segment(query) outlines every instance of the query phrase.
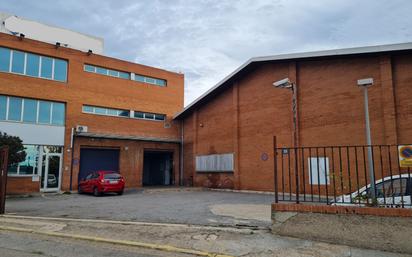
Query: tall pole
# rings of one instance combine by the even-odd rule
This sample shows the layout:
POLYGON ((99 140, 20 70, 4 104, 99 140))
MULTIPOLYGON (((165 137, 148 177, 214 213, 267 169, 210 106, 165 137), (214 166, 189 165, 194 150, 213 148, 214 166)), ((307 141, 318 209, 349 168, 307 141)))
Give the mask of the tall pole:
POLYGON ((368 97, 368 87, 364 86, 366 87, 363 87, 364 95, 364 105, 365 119, 366 139, 368 147, 367 148, 368 159, 369 169, 369 173, 371 185, 371 189, 370 187, 372 200, 373 203, 376 199, 375 180, 374 171, 374 167, 373 162, 372 149, 371 145, 372 145, 371 139, 370 122, 369 118, 368 97))

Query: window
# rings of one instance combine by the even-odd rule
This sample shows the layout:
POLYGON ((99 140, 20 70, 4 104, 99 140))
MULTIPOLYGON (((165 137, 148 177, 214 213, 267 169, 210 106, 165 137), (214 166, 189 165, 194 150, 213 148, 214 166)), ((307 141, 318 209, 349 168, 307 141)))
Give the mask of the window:
POLYGON ((62 103, 53 103, 52 106, 52 122, 50 122, 54 125, 64 125, 65 117, 65 105, 62 103))
POLYGON ((52 72, 53 60, 50 58, 46 57, 42 57, 41 60, 42 65, 41 66, 41 76, 42 78, 46 78, 51 79, 52 77, 52 72))
POLYGON ((38 174, 38 165, 40 150, 40 146, 36 145, 24 145, 26 154, 26 156, 25 160, 17 164, 10 166, 9 165, 8 173, 11 175, 34 175, 38 174))
POLYGON ((45 101, 41 101, 33 99, 5 96, 0 94, 0 120, 17 121, 19 122, 32 123, 50 124, 54 125, 63 126, 65 121, 65 104, 56 102, 45 101))
POLYGON ((20 98, 11 97, 10 96, 9 101, 8 120, 13 121, 21 121, 22 105, 22 99, 20 98))
POLYGON ((135 81, 151 84, 157 85, 160 86, 166 86, 166 80, 154 78, 140 75, 136 74, 135 77, 135 81))
POLYGON ((12 64, 12 70, 10 70, 14 73, 17 73, 24 74, 24 69, 25 55, 23 52, 17 51, 13 51, 12 64))
POLYGON ((0 48, 0 71, 7 72, 9 72, 10 68, 10 57, 11 53, 10 49, 5 48, 1 47, 0 48))
POLYGON ((102 115, 110 116, 125 117, 130 117, 130 111, 126 110, 117 109, 101 107, 94 106, 90 106, 84 105, 83 107, 83 111, 84 113, 88 113, 102 115))
POLYGON ((7 97, 5 96, 1 96, 0 94, 0 120, 6 120, 7 106, 7 97))
POLYGON ((196 171, 199 172, 232 172, 234 168, 233 159, 233 153, 230 153, 226 154, 214 154, 210 155, 196 156, 196 171))
POLYGON ((48 124, 50 123, 51 105, 51 103, 50 102, 40 101, 39 104, 39 114, 38 121, 39 123, 48 124))
POLYGON ((37 101, 35 100, 29 99, 25 99, 24 102, 23 121, 24 122, 34 123, 36 122, 37 110, 37 101))
POLYGON ((67 82, 67 61, 60 59, 42 56, 36 54, 23 52, 2 47, 0 47, 0 72, 9 72, 33 77, 37 77, 59 81, 63 82, 67 82), (12 62, 10 67, 10 57, 12 62))
POLYGON ((312 157, 308 158, 309 163, 310 183, 310 184, 319 185, 324 185, 329 184, 329 162, 327 157, 312 157))
POLYGON ((125 79, 130 79, 130 73, 114 70, 109 69, 101 67, 85 64, 84 67, 84 71, 109 76, 125 79))
POLYGON ((27 54, 27 62, 26 71, 26 75, 37 77, 39 76, 40 58, 38 55, 31 54, 27 54))
MULTIPOLYGON (((376 184, 375 188, 376 190, 376 197, 380 198, 384 198, 399 197, 409 195, 407 192, 407 178, 396 178, 398 179, 387 180, 387 181, 376 184)), ((370 188, 367 189, 367 194, 371 193, 370 192, 370 188)))
POLYGON ((164 121, 166 119, 166 115, 162 114, 148 113, 136 111, 134 113, 134 118, 141 119, 151 120, 164 121))
POLYGON ((62 60, 55 59, 54 62, 54 80, 62 81, 63 82, 67 81, 67 62, 62 60))

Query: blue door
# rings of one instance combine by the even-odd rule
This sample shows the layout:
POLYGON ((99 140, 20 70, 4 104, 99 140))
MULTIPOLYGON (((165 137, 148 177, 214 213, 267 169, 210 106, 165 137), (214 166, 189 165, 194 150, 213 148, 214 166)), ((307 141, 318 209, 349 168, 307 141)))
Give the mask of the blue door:
POLYGON ((78 177, 78 181, 85 177, 89 174, 96 171, 102 170, 119 172, 119 149, 98 149, 84 148, 80 150, 80 169, 78 177))

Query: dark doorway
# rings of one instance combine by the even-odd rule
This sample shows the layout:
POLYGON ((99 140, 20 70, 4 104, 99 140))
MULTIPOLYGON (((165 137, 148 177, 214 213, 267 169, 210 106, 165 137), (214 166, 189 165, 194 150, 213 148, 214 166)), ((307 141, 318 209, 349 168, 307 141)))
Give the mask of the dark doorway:
POLYGON ((145 151, 144 154, 143 180, 143 186, 159 186, 172 185, 174 184, 173 175, 173 153, 169 152, 161 152, 145 151))
POLYGON ((119 172, 119 149, 100 149, 82 148, 80 151, 80 169, 78 177, 78 181, 85 177, 89 174, 96 171, 100 170, 115 171, 119 172))

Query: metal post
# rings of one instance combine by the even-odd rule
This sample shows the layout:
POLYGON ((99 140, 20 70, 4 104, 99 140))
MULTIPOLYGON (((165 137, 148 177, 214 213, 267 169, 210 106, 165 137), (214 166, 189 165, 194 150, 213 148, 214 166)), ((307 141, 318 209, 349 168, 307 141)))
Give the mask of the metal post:
POLYGON ((292 88, 291 86, 292 92, 292 106, 293 124, 293 146, 296 147, 297 147, 297 99, 296 84, 294 83, 292 83, 292 88))
POLYGON ((8 151, 9 149, 7 145, 6 147, 4 147, 0 148, 0 214, 4 214, 5 212, 6 188, 7 190, 7 179, 8 173, 7 175, 8 161, 8 151))
POLYGON ((372 149, 371 145, 372 145, 371 139, 370 122, 369 118, 368 97, 368 89, 369 88, 365 87, 363 88, 364 94, 364 105, 365 119, 366 139, 368 147, 367 146, 368 161, 369 169, 369 173, 371 184, 371 193, 372 201, 373 203, 376 199, 375 182, 374 169, 372 153, 372 149))

